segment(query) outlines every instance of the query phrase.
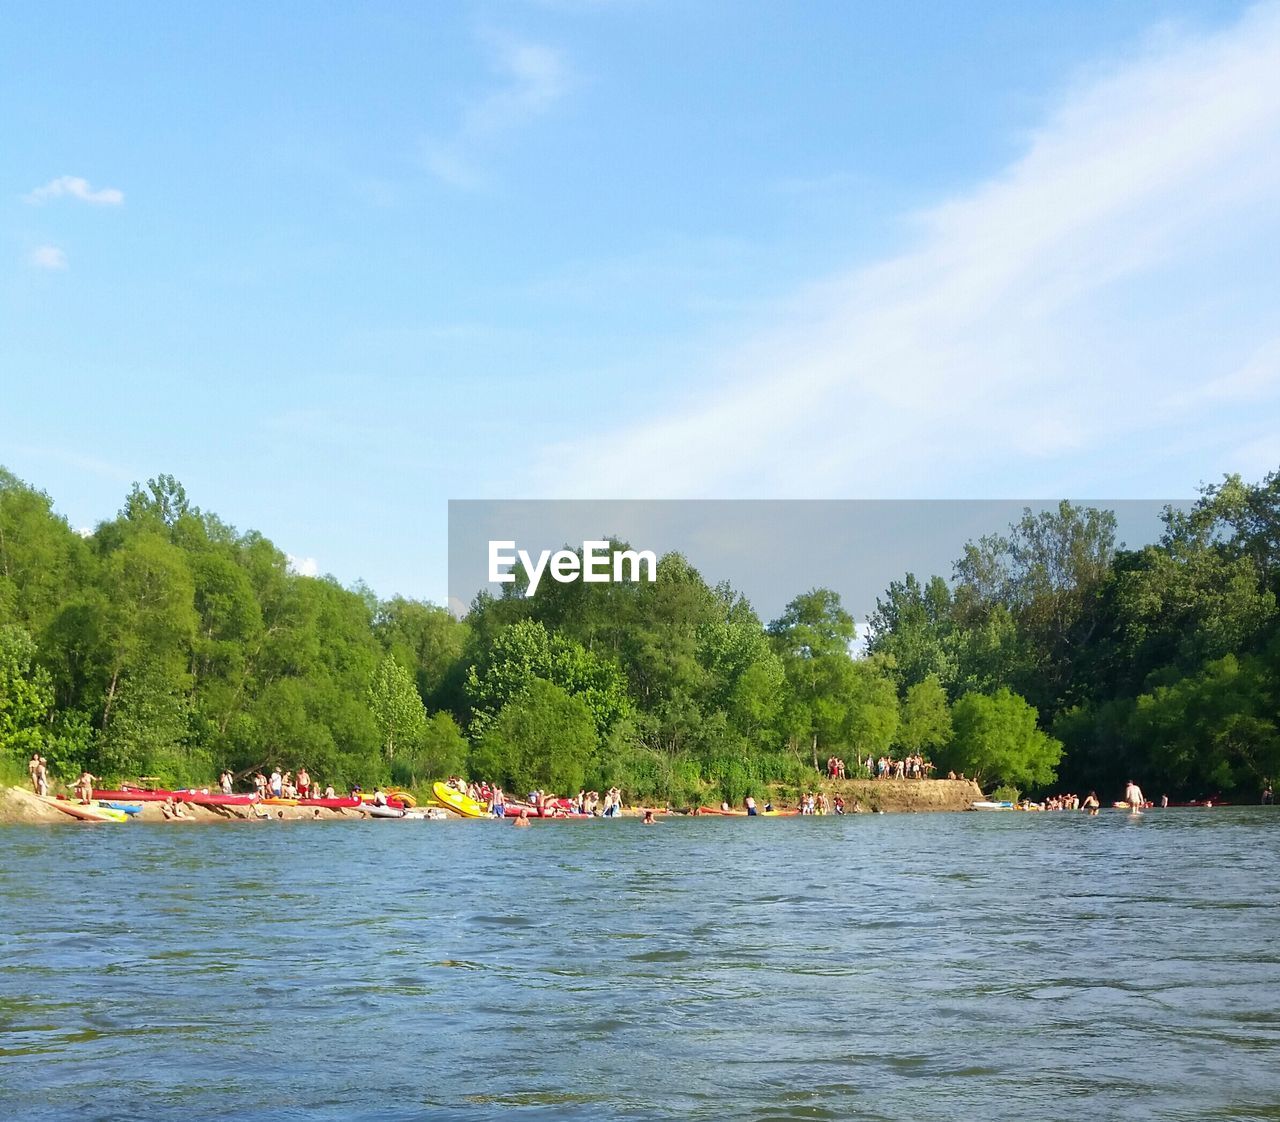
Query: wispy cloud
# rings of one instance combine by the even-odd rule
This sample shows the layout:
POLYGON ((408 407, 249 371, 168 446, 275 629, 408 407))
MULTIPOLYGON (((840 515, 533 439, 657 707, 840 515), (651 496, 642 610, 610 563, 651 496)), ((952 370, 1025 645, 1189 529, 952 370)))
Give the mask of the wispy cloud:
MULTIPOLYGON (((1265 309, 1250 312, 1222 293, 1236 283, 1280 297, 1273 247, 1280 216, 1280 8, 1267 3, 1224 32, 1200 36, 1162 34, 1124 62, 1077 84, 1030 137, 1023 155, 992 178, 914 218, 915 244, 903 253, 810 286, 766 329, 753 328, 742 345, 686 380, 697 387, 645 419, 547 449, 542 491, 564 494, 564 462, 628 464, 607 486, 616 496, 938 494, 1017 459, 1036 463, 1087 452, 1153 426, 1153 404, 1179 393, 1227 393, 1204 384, 1222 373, 1225 356, 1259 347, 1275 324, 1265 309)), ((1253 388, 1271 376, 1269 364, 1237 379, 1253 388)), ((576 493, 594 493, 601 481, 587 478, 576 493)), ((1198 419, 1190 398, 1183 421, 1198 419)))
POLYGON ((94 189, 85 178, 74 176, 61 176, 40 187, 36 188, 25 196, 27 202, 37 204, 65 197, 73 198, 94 205, 117 206, 124 203, 124 193, 120 189, 111 187, 94 189))
POLYGON ((484 184, 483 158, 503 136, 521 128, 550 111, 567 93, 572 83, 569 70, 560 52, 546 45, 523 40, 504 33, 488 32, 483 36, 495 81, 491 88, 466 103, 455 134, 449 139, 428 141, 424 146, 424 163, 431 173, 449 185, 472 190, 484 184))
POLYGON ((68 265, 67 255, 63 249, 50 245, 42 245, 32 250, 28 257, 29 264, 36 268, 49 271, 65 270, 68 265))

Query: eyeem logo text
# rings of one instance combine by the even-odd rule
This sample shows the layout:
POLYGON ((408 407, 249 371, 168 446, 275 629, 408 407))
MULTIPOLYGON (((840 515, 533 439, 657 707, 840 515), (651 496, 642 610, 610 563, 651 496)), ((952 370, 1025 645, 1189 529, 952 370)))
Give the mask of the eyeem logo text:
POLYGON ((568 549, 556 551, 544 550, 535 559, 524 549, 517 550, 515 540, 490 540, 488 544, 489 556, 489 582, 512 583, 517 577, 509 570, 518 560, 528 575, 527 596, 533 596, 549 566, 551 578, 560 583, 595 583, 656 581, 657 556, 650 550, 611 550, 611 543, 605 540, 583 541, 581 554, 568 549))

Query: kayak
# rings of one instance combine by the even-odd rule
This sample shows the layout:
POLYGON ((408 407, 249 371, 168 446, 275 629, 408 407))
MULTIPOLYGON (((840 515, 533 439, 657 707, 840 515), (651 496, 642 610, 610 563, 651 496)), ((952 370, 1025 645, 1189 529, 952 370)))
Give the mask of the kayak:
POLYGON ((1001 802, 981 800, 970 803, 970 809, 980 811, 989 811, 1010 810, 1014 809, 1012 802, 1001 802))
MULTIPOLYGON (((349 797, 315 798, 297 799, 298 806, 319 807, 334 809, 347 809, 362 806, 362 800, 358 797, 353 796, 349 797)), ((397 800, 391 800, 392 804, 397 800)))
POLYGON ((133 802, 162 801, 176 797, 176 793, 168 790, 156 790, 136 788, 127 785, 120 789, 94 789, 92 793, 95 799, 133 802))
POLYGON ((441 805, 453 810, 465 817, 480 818, 488 817, 490 812, 485 805, 472 799, 464 793, 441 782, 436 782, 432 788, 434 797, 441 805))
POLYGON ((368 804, 363 809, 371 818, 396 819, 402 819, 406 817, 406 811, 402 808, 394 808, 390 806, 383 806, 368 804))
MULTIPOLYGON (((416 806, 416 799, 411 793, 395 787, 383 788, 388 800, 388 805, 412 808, 416 806)), ((374 793, 366 792, 361 792, 355 797, 366 803, 372 802, 374 798, 374 793)))
POLYGON ((100 805, 96 803, 84 804, 63 798, 44 796, 43 801, 70 816, 84 821, 101 822, 127 822, 128 816, 125 812, 100 805))
POLYGON ((104 802, 100 802, 99 805, 105 808, 120 811, 131 817, 140 814, 143 808, 141 803, 104 802))

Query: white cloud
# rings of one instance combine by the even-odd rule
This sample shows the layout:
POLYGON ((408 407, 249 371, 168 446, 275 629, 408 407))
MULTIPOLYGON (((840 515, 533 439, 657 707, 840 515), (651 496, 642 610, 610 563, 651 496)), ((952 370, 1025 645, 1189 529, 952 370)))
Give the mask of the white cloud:
POLYGON ((1280 389, 1280 338, 1275 338, 1260 346, 1244 363, 1227 374, 1213 379, 1187 392, 1174 395, 1167 404, 1173 409, 1185 409, 1200 405, 1221 402, 1256 402, 1275 396, 1280 389))
POLYGON ((28 259, 29 263, 34 267, 45 270, 55 271, 67 269, 68 261, 65 251, 58 247, 50 245, 41 245, 30 252, 28 259))
POLYGON ((479 137, 514 129, 547 112, 564 96, 569 86, 569 73, 560 54, 545 45, 519 40, 505 35, 491 34, 489 40, 495 70, 502 81, 501 85, 470 105, 464 116, 462 128, 464 135, 479 137))
POLYGON ((85 178, 73 176, 61 176, 30 192, 25 198, 29 203, 41 203, 54 199, 65 197, 71 197, 90 204, 116 206, 124 203, 124 193, 117 188, 106 188, 94 189, 85 178))
POLYGON ((548 112, 563 98, 571 84, 570 73, 560 53, 545 45, 517 39, 506 34, 490 33, 485 36, 497 82, 495 86, 466 104, 454 136, 447 140, 430 140, 424 145, 423 162, 432 174, 448 185, 468 190, 483 186, 485 177, 478 166, 481 156, 495 145, 501 137, 523 127, 548 112))
MULTIPOLYGON (((1271 311, 1247 308, 1237 295, 1280 295, 1273 246, 1280 227, 1280 7, 1268 3, 1226 31, 1199 37, 1162 36, 1126 62, 1077 85, 1029 139, 1023 156, 987 181, 915 218, 916 242, 911 249, 798 292, 784 315, 687 381, 696 388, 648 418, 548 449, 540 492, 564 494, 563 462, 629 465, 608 478, 612 495, 628 496, 943 494, 971 479, 997 478, 1016 488, 1008 462, 1043 463, 1066 457, 1085 464, 1096 449, 1170 422, 1169 414, 1151 406, 1204 390, 1228 353, 1256 348, 1271 311)), ((1269 365, 1237 379, 1255 389, 1273 376, 1269 365)), ((1188 400, 1174 421, 1190 425, 1200 419, 1188 400)), ((601 476, 587 474, 580 493, 596 493, 601 476)))
POLYGON ((291 554, 286 554, 289 571, 297 575, 314 578, 319 576, 319 566, 317 560, 311 557, 297 557, 291 554))

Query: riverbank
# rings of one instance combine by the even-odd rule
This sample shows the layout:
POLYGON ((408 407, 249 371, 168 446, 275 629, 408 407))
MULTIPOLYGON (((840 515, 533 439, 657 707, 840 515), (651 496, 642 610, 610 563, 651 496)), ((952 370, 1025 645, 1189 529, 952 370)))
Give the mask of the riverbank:
MULTIPOLYGON (((967 810, 972 802, 983 797, 980 787, 974 781, 928 780, 847 780, 820 782, 814 789, 825 791, 832 800, 838 795, 844 798, 848 812, 930 812, 967 810)), ((272 819, 287 821, 309 821, 360 820, 366 816, 352 808, 337 809, 274 805, 210 807, 183 804, 183 819, 165 819, 159 802, 142 802, 140 812, 133 817, 142 822, 205 823, 253 820, 266 811, 272 819)), ((0 788, 0 824, 71 823, 73 819, 22 787, 0 788)), ((640 808, 630 808, 623 812, 629 816, 641 813, 640 808)), ((774 798, 775 805, 784 806, 791 800, 774 798)))
POLYGON ((814 789, 824 791, 833 800, 838 795, 844 799, 847 812, 928 812, 968 810, 972 802, 985 798, 978 783, 972 780, 933 780, 886 779, 882 780, 822 780, 814 789))
MULTIPOLYGON (((179 824, 251 820, 260 817, 262 811, 267 811, 271 818, 279 820, 358 820, 365 817, 359 810, 352 808, 331 809, 300 806, 244 806, 210 807, 182 804, 184 815, 180 820, 164 818, 161 802, 139 802, 140 812, 132 817, 138 821, 179 824)), ((0 788, 0 824, 73 823, 74 819, 23 788, 0 788)))

